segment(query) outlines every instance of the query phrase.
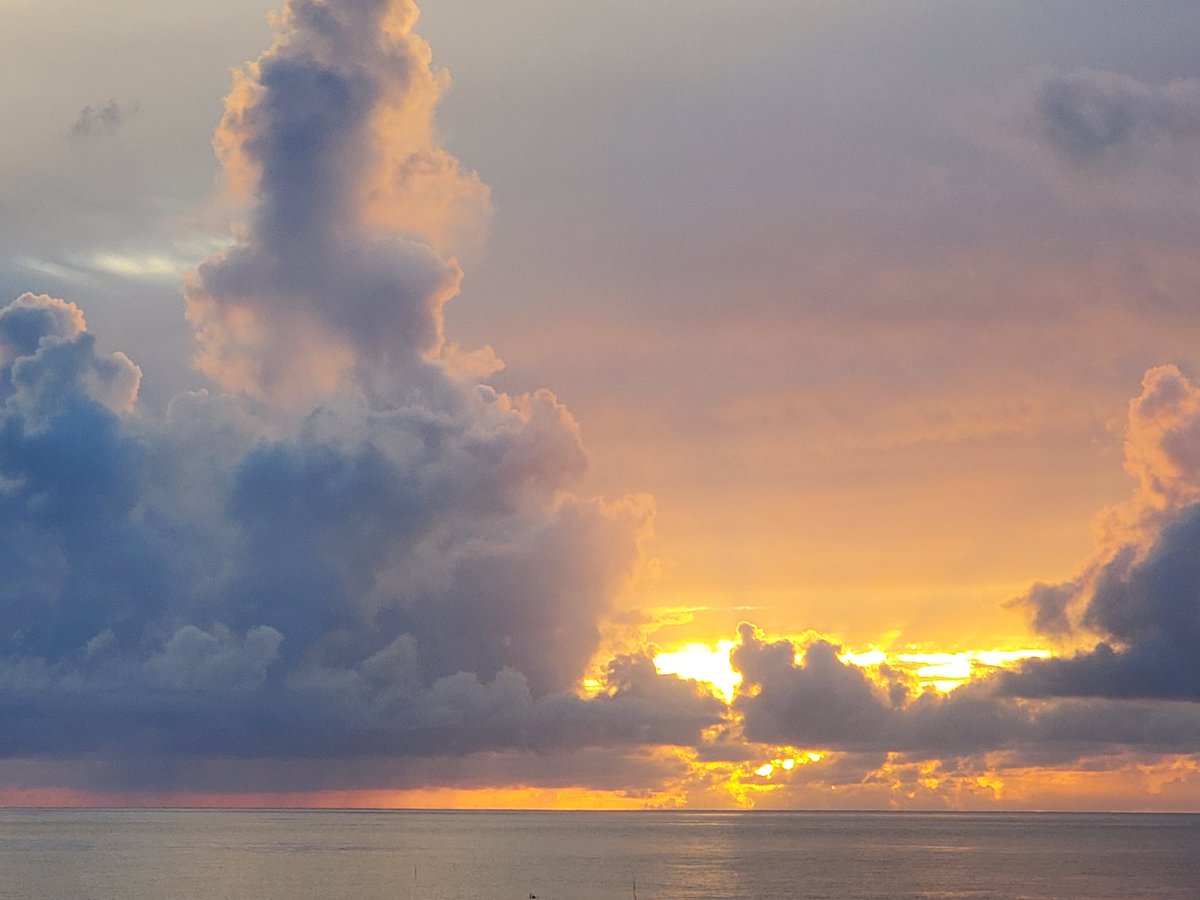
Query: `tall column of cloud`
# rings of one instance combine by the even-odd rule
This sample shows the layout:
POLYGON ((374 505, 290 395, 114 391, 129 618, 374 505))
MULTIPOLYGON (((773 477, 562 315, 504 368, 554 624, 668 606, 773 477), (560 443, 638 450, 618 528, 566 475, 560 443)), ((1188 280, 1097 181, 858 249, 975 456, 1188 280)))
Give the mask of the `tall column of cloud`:
POLYGON ((309 401, 338 389, 348 377, 369 384, 400 371, 410 379, 443 350, 442 305, 457 291, 459 267, 438 253, 476 239, 486 223, 489 191, 436 143, 431 119, 445 80, 432 72, 429 48, 411 32, 418 12, 411 0, 293 0, 283 12, 275 45, 238 76, 215 141, 229 182, 249 203, 251 219, 233 247, 207 260, 187 282, 188 315, 199 340, 198 366, 225 388, 293 402, 309 401))
POLYGON ((286 656, 322 660, 337 639, 340 656, 367 657, 401 636, 414 637, 423 677, 436 678, 467 670, 489 677, 512 665, 539 691, 570 688, 598 642, 597 623, 633 563, 643 513, 630 504, 602 505, 566 493, 586 467, 577 424, 547 390, 519 399, 454 383, 444 349, 441 305, 457 290, 458 269, 427 241, 446 245, 461 220, 477 221, 486 213, 487 190, 434 143, 432 115, 442 84, 431 71, 428 47, 411 33, 418 11, 410 0, 297 0, 285 7, 275 45, 238 78, 215 142, 231 179, 241 184, 251 204, 250 223, 234 247, 204 263, 188 285, 189 312, 201 345, 200 366, 226 388, 306 410, 349 388, 360 400, 329 405, 298 433, 258 448, 241 463, 228 508, 246 537, 235 559, 222 620, 248 628, 266 622, 286 629, 286 656))
POLYGON ((594 500, 573 493, 587 465, 577 422, 548 390, 512 397, 471 381, 472 365, 446 348, 440 307, 456 288, 459 269, 441 254, 471 236, 486 211, 487 190, 435 144, 430 117, 443 82, 431 73, 428 49, 411 33, 417 10, 409 0, 295 0, 285 8, 274 47, 238 78, 216 139, 230 182, 243 193, 249 220, 232 247, 203 263, 185 286, 202 368, 225 392, 178 395, 163 418, 136 406, 139 371, 125 356, 100 354, 77 307, 49 297, 24 296, 0 311, 0 732, 0 756, 94 758, 114 784, 186 787, 202 761, 220 758, 251 786, 279 761, 360 761, 361 787, 388 786, 415 757, 689 743, 722 718, 723 704, 693 684, 657 674, 645 655, 612 660, 596 696, 582 697, 579 684, 600 643, 600 624, 636 567, 652 510, 646 499, 594 500))

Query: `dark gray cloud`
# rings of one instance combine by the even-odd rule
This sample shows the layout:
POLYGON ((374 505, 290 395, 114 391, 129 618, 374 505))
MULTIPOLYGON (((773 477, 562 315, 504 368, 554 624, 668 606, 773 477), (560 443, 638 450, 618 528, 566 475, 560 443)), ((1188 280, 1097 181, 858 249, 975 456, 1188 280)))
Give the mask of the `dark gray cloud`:
MULTIPOLYGON (((1170 698, 1200 700, 1200 671, 1195 663, 1200 656, 1200 506, 1185 507, 1160 533, 1143 559, 1134 545, 1125 548, 1104 565, 1083 595, 1082 625, 1107 637, 1091 651, 1065 657, 1027 661, 1019 671, 1004 676, 1007 690, 1023 696, 1088 696, 1170 698)), ((1056 592, 1079 598, 1078 585, 1062 585, 1056 592)))
POLYGON ((999 754, 1007 765, 1071 765, 1085 758, 1134 750, 1149 753, 1192 753, 1200 742, 1200 705, 1182 702, 1087 699, 1030 700, 1012 696, 1003 673, 944 694, 911 692, 894 678, 884 687, 860 668, 837 659, 838 648, 820 639, 800 648, 788 640, 769 642, 745 624, 732 659, 745 678, 733 706, 744 715, 744 734, 749 741, 867 754, 897 753, 911 760, 938 760, 949 766, 958 758, 979 758, 999 754))
POLYGON ((1080 71, 1047 76, 1032 89, 1031 123, 1036 133, 1056 155, 1069 165, 1081 168, 1110 164, 1130 164, 1151 153, 1160 145, 1192 140, 1200 135, 1200 82, 1184 81, 1161 86, 1147 85, 1125 76, 1107 72, 1080 71))
POLYGON ((874 746, 886 733, 895 710, 885 693, 858 668, 841 662, 836 655, 842 649, 823 640, 808 644, 800 665, 795 662, 796 648, 789 639, 766 643, 750 626, 741 626, 741 642, 731 656, 732 665, 745 679, 734 706, 744 714, 746 737, 758 742, 797 743, 793 738, 802 737, 799 744, 874 746))
POLYGON ((611 746, 554 750, 494 750, 427 757, 383 755, 346 758, 331 766, 328 760, 300 758, 252 759, 197 755, 158 756, 147 765, 132 767, 106 757, 75 759, 0 759, 0 783, 17 788, 36 788, 48 783, 67 788, 144 801, 149 795, 170 803, 183 783, 196 792, 226 797, 238 794, 275 795, 294 793, 305 795, 326 791, 427 789, 431 786, 459 789, 495 789, 499 787, 584 788, 621 792, 627 796, 649 796, 664 783, 685 778, 688 765, 678 757, 637 748, 611 746))
POLYGON ((1037 584, 1014 604, 1031 610, 1035 627, 1055 635, 1099 636, 1093 649, 1068 656, 1026 661, 1020 670, 1006 674, 1002 680, 1006 691, 1022 697, 1087 696, 1200 700, 1200 676, 1195 665, 1200 648, 1200 394, 1178 367, 1161 365, 1145 373, 1142 393, 1131 402, 1125 438, 1125 467, 1138 481, 1138 489, 1129 503, 1107 513, 1106 530, 1112 534, 1076 579, 1059 584, 1037 584))

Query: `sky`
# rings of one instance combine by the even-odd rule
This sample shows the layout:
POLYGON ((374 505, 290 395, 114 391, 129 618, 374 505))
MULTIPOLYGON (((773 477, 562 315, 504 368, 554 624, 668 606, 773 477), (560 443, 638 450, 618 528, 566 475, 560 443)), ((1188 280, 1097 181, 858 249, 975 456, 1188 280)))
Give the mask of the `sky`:
POLYGON ((184 0, 159 8, 132 1, 0 0, 0 109, 12 133, 0 154, 0 804, 29 805, 1089 809, 1200 810, 1200 273, 1194 246, 1200 222, 1200 10, 1192 3, 873 2, 456 0, 184 0))

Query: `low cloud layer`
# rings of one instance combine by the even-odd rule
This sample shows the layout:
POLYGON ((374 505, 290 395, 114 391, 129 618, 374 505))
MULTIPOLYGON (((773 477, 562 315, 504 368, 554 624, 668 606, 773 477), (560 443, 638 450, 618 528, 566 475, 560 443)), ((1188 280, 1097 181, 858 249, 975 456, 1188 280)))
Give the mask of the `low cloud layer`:
POLYGON ((1135 750, 1149 754, 1187 753, 1200 741, 1200 706, 1189 703, 1119 703, 1102 700, 1037 701, 1018 698, 1005 689, 1008 676, 1000 672, 946 694, 913 690, 898 673, 884 666, 879 678, 837 656, 841 648, 819 638, 800 647, 788 640, 768 641, 750 626, 744 626, 732 660, 745 679, 733 706, 742 714, 745 738, 763 744, 825 749, 862 754, 897 754, 914 761, 938 760, 946 765, 958 765, 961 758, 976 758, 977 769, 988 755, 1010 767, 1025 765, 1070 766, 1088 758, 1135 750))

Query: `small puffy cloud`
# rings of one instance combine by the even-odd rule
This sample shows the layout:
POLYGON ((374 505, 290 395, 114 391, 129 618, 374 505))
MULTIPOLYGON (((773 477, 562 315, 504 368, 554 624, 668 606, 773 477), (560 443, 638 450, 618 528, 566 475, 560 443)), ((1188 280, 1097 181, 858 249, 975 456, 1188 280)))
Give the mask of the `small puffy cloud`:
POLYGON ((20 356, 31 356, 36 352, 43 340, 70 340, 86 330, 86 325, 82 311, 73 304, 44 295, 35 295, 26 293, 0 310, 0 361, 7 365, 20 356))
POLYGON ((0 311, 0 397, 12 411, 20 411, 27 417, 39 418, 52 406, 68 402, 80 392, 114 412, 125 413, 131 411, 136 401, 142 373, 123 353, 99 354, 95 351, 95 339, 87 330, 82 311, 73 304, 43 295, 24 294, 0 311))
POLYGON ((236 638, 223 626, 216 626, 211 633, 192 625, 186 625, 170 637, 160 651, 150 656, 145 665, 151 683, 170 690, 237 692, 261 687, 268 669, 276 659, 283 636, 270 626, 251 629, 241 639, 236 638))
POLYGON ((137 113, 140 107, 137 101, 122 104, 110 99, 107 103, 94 106, 85 106, 80 112, 70 129, 70 133, 73 137, 80 138, 96 135, 116 133, 130 116, 137 113))
POLYGON ((1031 612, 1033 628, 1040 633, 1055 636, 1067 635, 1072 629, 1070 610, 1072 605, 1080 594, 1081 586, 1078 582, 1050 583, 1037 582, 1024 594, 1009 605, 1019 607, 1024 606, 1031 612))
POLYGON ((892 709, 885 691, 869 679, 863 670, 838 660, 839 647, 820 639, 805 646, 802 661, 796 664, 797 649, 789 639, 767 643, 752 627, 744 624, 740 629, 740 644, 731 655, 731 663, 744 677, 734 705, 745 717, 745 734, 751 740, 766 743, 791 743, 808 746, 875 744, 887 731, 892 709))
POLYGON ((1141 394, 1130 402, 1125 440, 1125 467, 1138 480, 1140 491, 1139 501, 1147 507, 1169 513, 1200 499, 1200 391, 1175 365, 1164 365, 1149 369, 1143 378, 1141 394))

